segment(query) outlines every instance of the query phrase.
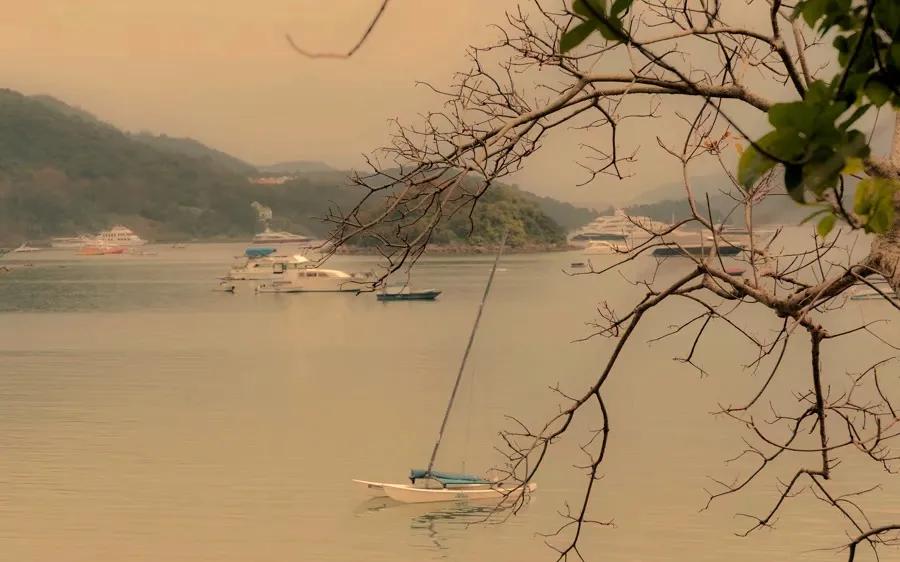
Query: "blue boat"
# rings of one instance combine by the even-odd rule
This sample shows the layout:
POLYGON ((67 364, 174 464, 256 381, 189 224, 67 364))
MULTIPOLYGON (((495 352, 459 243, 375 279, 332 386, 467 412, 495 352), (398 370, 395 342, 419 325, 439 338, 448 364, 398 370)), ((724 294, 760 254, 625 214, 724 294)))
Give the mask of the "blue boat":
POLYGON ((399 301, 433 301, 440 295, 442 291, 434 289, 418 290, 410 290, 408 287, 396 290, 386 290, 377 294, 377 300, 382 302, 399 301))

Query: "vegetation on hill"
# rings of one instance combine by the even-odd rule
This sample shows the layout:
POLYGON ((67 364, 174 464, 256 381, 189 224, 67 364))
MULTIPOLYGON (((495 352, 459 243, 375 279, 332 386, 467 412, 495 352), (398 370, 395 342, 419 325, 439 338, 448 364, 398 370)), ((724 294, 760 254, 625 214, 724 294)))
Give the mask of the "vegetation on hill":
POLYGON ((130 136, 136 140, 142 142, 161 151, 188 156, 208 163, 213 166, 246 176, 252 176, 257 174, 258 170, 252 165, 226 153, 209 147, 191 138, 183 138, 171 137, 164 134, 158 136, 148 132, 141 132, 130 136))
MULTIPOLYGON (((335 208, 353 208, 363 193, 349 185, 346 174, 319 163, 293 162, 267 168, 272 173, 306 167, 308 171, 281 185, 254 185, 246 179, 258 171, 245 162, 193 140, 143 133, 134 135, 123 132, 84 111, 47 96, 29 97, 10 90, 0 91, 0 242, 10 244, 102 230, 116 223, 127 224, 145 238, 158 241, 217 238, 248 238, 261 228, 250 202, 257 201, 275 210, 271 227, 314 236, 326 236, 331 226, 319 220, 335 208)), ((473 237, 466 239, 468 223, 462 217, 442 235, 446 243, 482 243, 496 238, 496 228, 510 227, 513 242, 542 244, 561 239, 561 227, 541 211, 535 200, 544 208, 559 209, 556 216, 578 215, 579 209, 545 198, 539 198, 513 188, 505 188, 490 205, 475 212, 473 237)))
POLYGON ((538 195, 525 191, 515 189, 527 200, 536 204, 543 212, 557 223, 564 229, 568 231, 574 230, 589 223, 597 217, 598 213, 594 210, 580 207, 548 197, 538 195))
MULTIPOLYGON (((557 246, 566 243, 566 233, 562 227, 540 209, 534 201, 522 196, 521 191, 511 186, 499 185, 492 190, 484 193, 472 212, 471 202, 449 216, 440 220, 437 227, 431 232, 431 244, 435 246, 459 246, 466 245, 481 246, 496 245, 502 238, 505 231, 507 235, 507 246, 511 248, 532 248, 557 246)), ((422 213, 414 228, 405 228, 400 235, 393 220, 383 221, 374 229, 358 237, 354 242, 360 246, 376 246, 386 242, 392 245, 404 246, 408 239, 418 237, 435 218, 433 211, 422 213)), ((395 218, 407 220, 408 216, 398 213, 395 218)))

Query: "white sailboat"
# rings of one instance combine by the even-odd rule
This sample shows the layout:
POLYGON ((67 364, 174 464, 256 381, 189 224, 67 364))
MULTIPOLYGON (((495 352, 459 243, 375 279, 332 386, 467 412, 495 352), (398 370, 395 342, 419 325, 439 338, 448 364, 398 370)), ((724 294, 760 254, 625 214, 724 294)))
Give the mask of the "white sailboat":
POLYGON ((449 473, 435 470, 434 464, 462 377, 483 310, 506 239, 505 234, 492 268, 459 369, 431 456, 427 469, 411 469, 409 477, 410 483, 389 483, 364 480, 352 480, 357 487, 374 496, 386 496, 400 503, 423 503, 457 501, 471 501, 488 500, 495 501, 514 500, 537 489, 536 483, 510 482, 468 474, 449 473))

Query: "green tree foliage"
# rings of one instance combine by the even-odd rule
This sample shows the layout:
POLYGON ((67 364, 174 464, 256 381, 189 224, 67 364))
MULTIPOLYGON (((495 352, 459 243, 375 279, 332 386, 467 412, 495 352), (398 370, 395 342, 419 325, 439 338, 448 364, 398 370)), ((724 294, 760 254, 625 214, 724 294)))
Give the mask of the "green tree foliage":
MULTIPOLYGON (((473 209, 473 200, 452 215, 441 220, 431 234, 430 243, 438 245, 494 245, 500 241, 504 232, 508 232, 507 245, 512 248, 520 248, 532 245, 552 246, 566 243, 565 231, 539 208, 535 202, 525 199, 518 190, 509 186, 498 185, 482 194, 473 209)), ((398 214, 383 221, 356 242, 363 246, 376 246, 385 242, 399 246, 405 246, 413 239, 421 235, 435 218, 433 212, 429 211, 416 216, 414 221, 409 215, 398 214), (410 225, 399 231, 397 227, 400 220, 410 225)))

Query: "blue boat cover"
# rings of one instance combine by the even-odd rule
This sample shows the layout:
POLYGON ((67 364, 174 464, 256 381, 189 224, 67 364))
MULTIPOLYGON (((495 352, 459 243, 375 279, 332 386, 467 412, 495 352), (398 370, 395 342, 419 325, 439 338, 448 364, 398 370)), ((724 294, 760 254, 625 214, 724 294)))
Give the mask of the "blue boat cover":
POLYGON ((256 258, 269 256, 271 254, 277 252, 276 248, 266 247, 252 247, 245 250, 245 256, 251 258, 256 258))
POLYGON ((450 473, 435 471, 430 472, 425 469, 411 469, 410 474, 410 480, 414 483, 417 479, 426 478, 431 478, 438 481, 444 486, 451 485, 482 484, 490 484, 491 482, 478 476, 468 474, 450 473))

